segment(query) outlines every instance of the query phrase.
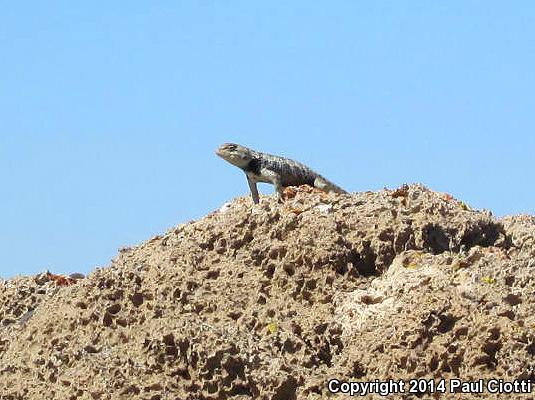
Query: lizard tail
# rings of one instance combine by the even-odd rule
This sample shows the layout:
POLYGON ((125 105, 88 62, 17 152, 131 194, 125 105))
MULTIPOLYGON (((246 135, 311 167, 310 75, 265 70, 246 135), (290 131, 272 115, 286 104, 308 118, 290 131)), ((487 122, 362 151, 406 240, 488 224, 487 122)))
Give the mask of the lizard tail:
POLYGON ((338 193, 347 194, 348 192, 331 182, 324 178, 320 176, 315 178, 314 183, 314 187, 327 191, 332 192, 338 193))

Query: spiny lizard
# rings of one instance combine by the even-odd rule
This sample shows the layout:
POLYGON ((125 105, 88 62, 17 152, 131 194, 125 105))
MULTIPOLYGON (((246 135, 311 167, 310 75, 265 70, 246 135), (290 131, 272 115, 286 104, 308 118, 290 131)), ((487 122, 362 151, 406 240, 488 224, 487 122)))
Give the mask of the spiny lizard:
POLYGON ((256 182, 273 183, 279 201, 281 202, 284 188, 288 186, 298 186, 306 184, 325 191, 330 191, 338 193, 348 193, 301 163, 287 158, 272 155, 256 151, 240 145, 231 143, 225 143, 217 149, 216 154, 225 160, 241 169, 245 172, 253 200, 255 204, 259 204, 259 196, 256 182))

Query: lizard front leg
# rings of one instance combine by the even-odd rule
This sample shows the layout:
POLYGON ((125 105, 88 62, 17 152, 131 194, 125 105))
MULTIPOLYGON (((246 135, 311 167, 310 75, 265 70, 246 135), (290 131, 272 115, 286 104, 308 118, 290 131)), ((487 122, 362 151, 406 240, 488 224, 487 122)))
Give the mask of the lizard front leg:
POLYGON ((246 175, 252 198, 254 203, 257 204, 259 203, 259 195, 256 182, 247 175, 246 175))

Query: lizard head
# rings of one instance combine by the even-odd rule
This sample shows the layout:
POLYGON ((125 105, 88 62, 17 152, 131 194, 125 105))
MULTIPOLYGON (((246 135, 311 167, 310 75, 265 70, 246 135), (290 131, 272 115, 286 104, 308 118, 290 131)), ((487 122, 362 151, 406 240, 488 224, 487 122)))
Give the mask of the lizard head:
POLYGON ((225 143, 216 150, 216 154, 225 160, 234 165, 240 168, 245 168, 254 157, 252 151, 246 147, 231 143, 225 143))

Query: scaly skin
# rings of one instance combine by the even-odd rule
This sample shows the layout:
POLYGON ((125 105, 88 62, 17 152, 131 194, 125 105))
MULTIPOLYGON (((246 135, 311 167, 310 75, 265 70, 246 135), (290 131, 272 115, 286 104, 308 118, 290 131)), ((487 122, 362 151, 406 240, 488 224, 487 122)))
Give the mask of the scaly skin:
POLYGON ((254 204, 259 204, 259 196, 257 188, 257 182, 270 183, 274 185, 277 195, 279 201, 281 202, 284 188, 290 186, 298 186, 306 184, 328 192, 348 193, 333 183, 329 181, 308 167, 296 161, 286 158, 256 151, 240 145, 231 143, 225 143, 217 149, 216 154, 225 160, 243 170, 246 175, 254 204))

